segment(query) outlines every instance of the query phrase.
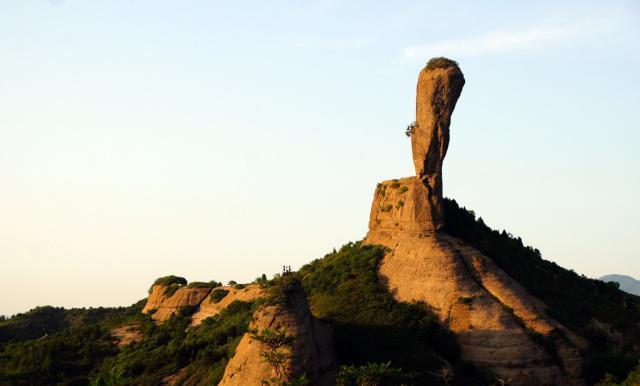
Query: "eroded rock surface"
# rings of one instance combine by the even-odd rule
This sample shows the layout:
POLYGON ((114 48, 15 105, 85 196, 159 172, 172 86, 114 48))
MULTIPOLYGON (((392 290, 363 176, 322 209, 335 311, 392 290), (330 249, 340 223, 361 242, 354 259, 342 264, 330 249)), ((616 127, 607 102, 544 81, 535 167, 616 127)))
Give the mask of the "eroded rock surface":
POLYGON ((418 233, 428 230, 432 231, 438 229, 444 225, 444 220, 439 212, 434 212, 435 207, 425 198, 429 196, 428 188, 416 177, 405 178, 385 181, 378 184, 375 193, 370 216, 369 228, 373 230, 402 231, 418 233))
POLYGON ((494 372, 513 385, 583 385, 581 349, 586 349, 586 341, 546 315, 544 303, 532 296, 519 284, 493 263, 491 259, 463 242, 442 232, 444 225, 444 209, 442 194, 442 163, 448 147, 451 115, 464 84, 464 77, 457 65, 448 65, 441 68, 424 69, 420 74, 417 88, 416 123, 412 136, 412 147, 416 176, 381 182, 376 189, 372 206, 368 234, 363 242, 385 246, 390 250, 382 261, 379 274, 397 300, 406 302, 421 301, 430 306, 442 323, 450 328, 456 335, 462 350, 462 358, 494 372))
POLYGON ((211 293, 211 288, 190 288, 186 286, 177 289, 176 292, 169 296, 166 295, 168 287, 161 285, 154 285, 145 306, 141 312, 148 313, 155 310, 151 316, 153 320, 160 322, 167 320, 183 306, 197 306, 211 293))
POLYGON ((204 299, 200 304, 199 310, 192 315, 192 325, 196 326, 202 323, 203 320, 209 317, 217 315, 235 301, 251 302, 265 295, 265 291, 256 284, 248 284, 244 288, 238 289, 232 286, 217 287, 229 292, 220 301, 216 302, 209 296, 204 299))
POLYGON ((463 358, 512 380, 512 384, 527 385, 545 385, 582 384, 582 361, 579 349, 586 346, 585 341, 546 315, 544 303, 528 294, 526 290, 497 267, 488 257, 457 239, 442 233, 428 232, 419 235, 412 233, 374 230, 370 231, 364 242, 386 246, 391 250, 384 258, 379 271, 381 277, 397 300, 407 302, 422 301, 430 306, 441 322, 454 332, 462 349, 463 358), (552 345, 557 353, 548 351, 552 345), (547 347, 544 340, 552 344, 547 347))
POLYGON ((416 117, 415 126, 411 135, 413 159, 417 177, 424 183, 428 192, 427 196, 435 226, 439 227, 444 217, 444 209, 442 199, 442 167, 449 143, 449 130, 452 114, 465 82, 464 76, 456 63, 451 61, 450 65, 444 68, 432 68, 426 67, 420 73, 417 86, 416 101, 416 117))
MULTIPOLYGON (((286 303, 275 304, 266 306, 255 312, 250 328, 258 332, 267 329, 274 331, 285 331, 287 335, 293 337, 293 343, 291 349, 287 351, 292 358, 287 362, 288 371, 295 375, 306 374, 312 385, 322 386, 335 384, 336 362, 330 329, 311 315, 306 298, 301 288, 297 286, 290 294, 286 303)), ((276 376, 274 369, 264 360, 262 353, 269 348, 259 341, 254 340, 249 332, 242 337, 233 357, 229 362, 219 386, 263 386, 263 381, 276 376)))

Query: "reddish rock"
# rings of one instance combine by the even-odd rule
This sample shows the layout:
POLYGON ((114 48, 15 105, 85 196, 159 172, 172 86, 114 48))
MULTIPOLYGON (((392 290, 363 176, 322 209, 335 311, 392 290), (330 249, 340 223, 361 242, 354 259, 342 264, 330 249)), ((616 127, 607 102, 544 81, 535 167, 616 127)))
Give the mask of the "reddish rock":
POLYGON ((428 66, 420 72, 417 86, 416 105, 416 119, 411 137, 413 160, 417 177, 426 185, 428 201, 432 207, 431 212, 435 223, 440 224, 444 216, 442 198, 442 167, 449 143, 449 130, 452 114, 465 82, 464 76, 456 63, 451 61, 446 68, 432 68, 428 66))
POLYGON ((165 296, 169 287, 161 285, 154 285, 142 313, 148 313, 155 310, 151 316, 153 320, 161 322, 168 319, 183 306, 197 306, 211 293, 211 288, 190 288, 186 286, 179 288, 175 293, 170 296, 165 296))

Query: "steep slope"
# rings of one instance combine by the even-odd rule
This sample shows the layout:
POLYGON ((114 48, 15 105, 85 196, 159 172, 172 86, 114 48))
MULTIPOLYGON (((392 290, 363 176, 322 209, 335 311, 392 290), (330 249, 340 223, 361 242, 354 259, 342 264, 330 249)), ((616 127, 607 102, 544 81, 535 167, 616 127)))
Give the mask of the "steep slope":
POLYGON ((457 336, 464 358, 491 370, 514 384, 583 384, 581 351, 588 347, 586 341, 545 314, 545 304, 534 297, 483 254, 460 240, 438 231, 444 227, 444 200, 442 196, 442 164, 449 142, 449 127, 452 112, 464 84, 464 78, 456 63, 442 59, 431 60, 421 72, 418 81, 416 101, 416 124, 411 136, 416 176, 378 184, 373 200, 368 233, 363 243, 386 246, 389 251, 385 256, 380 267, 380 276, 398 300, 406 302, 422 301, 429 305, 442 323, 449 327, 457 336))
POLYGON ((295 380, 306 379, 313 385, 335 385, 336 364, 330 329, 311 315, 304 292, 297 281, 289 276, 283 276, 279 283, 275 284, 276 296, 272 296, 267 304, 255 312, 250 327, 251 332, 244 335, 226 368, 220 386, 258 386, 266 384, 279 384, 295 380), (282 359, 279 363, 276 358, 282 359))
POLYGON ((599 381, 608 372, 618 379, 622 379, 637 363, 640 352, 640 298, 621 291, 614 285, 580 275, 571 270, 565 269, 550 261, 544 260, 537 249, 524 245, 521 239, 513 236, 505 231, 499 232, 488 227, 481 218, 476 218, 473 212, 459 207, 455 201, 445 199, 446 215, 446 232, 462 240, 491 258, 494 263, 527 290, 531 294, 546 304, 546 314, 588 339, 591 347, 583 357, 585 361, 585 375, 588 383, 599 381))
MULTIPOLYGON (((560 384, 581 383, 582 361, 578 349, 586 347, 586 342, 546 315, 543 303, 531 295, 495 265, 491 260, 463 242, 443 233, 418 233, 411 231, 391 231, 372 227, 364 243, 386 246, 390 251, 384 258, 380 267, 380 275, 396 298, 403 302, 423 301, 429 305, 442 323, 449 327, 456 335, 461 346, 463 358, 512 380, 513 384, 560 384)), ((402 207, 392 209, 403 219, 402 207)))
POLYGON ((626 275, 614 274, 606 275, 598 279, 604 282, 613 282, 618 283, 621 290, 634 295, 640 295, 640 281, 630 276, 626 275))

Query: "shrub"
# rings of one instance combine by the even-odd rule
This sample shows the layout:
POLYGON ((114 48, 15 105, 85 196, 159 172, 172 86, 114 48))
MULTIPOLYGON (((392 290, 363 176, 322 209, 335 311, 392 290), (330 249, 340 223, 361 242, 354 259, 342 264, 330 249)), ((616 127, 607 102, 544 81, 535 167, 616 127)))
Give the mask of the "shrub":
POLYGON ((221 301, 229 292, 228 290, 221 288, 217 288, 211 291, 210 298, 213 303, 217 303, 221 301))
POLYGON ((187 280, 185 278, 173 275, 168 275, 170 276, 161 277, 155 280, 153 284, 150 288, 148 292, 151 293, 153 286, 158 285, 169 287, 173 286, 177 286, 178 287, 183 286, 187 284, 187 280))
POLYGON ((214 280, 212 280, 208 282, 192 282, 187 285, 188 288, 213 288, 218 287, 222 285, 223 284, 214 280))
POLYGON ((405 385, 406 380, 411 377, 407 374, 403 373, 401 369, 393 366, 390 361, 385 363, 370 363, 358 366, 344 366, 340 367, 337 378, 336 386, 377 386, 405 385))
POLYGON ((393 205, 391 204, 386 204, 388 205, 383 206, 381 210, 384 212, 388 212, 392 210, 393 209, 393 205))
POLYGON ((456 61, 443 57, 437 57, 430 59, 427 63, 425 68, 428 70, 432 70, 434 69, 441 68, 458 67, 458 63, 456 61))
POLYGON ((254 280, 254 283, 258 284, 262 288, 266 287, 268 285, 269 281, 266 275, 267 274, 262 274, 262 275, 254 280))
POLYGON ((399 191, 400 194, 402 194, 408 191, 409 189, 408 187, 404 186, 402 186, 399 191))

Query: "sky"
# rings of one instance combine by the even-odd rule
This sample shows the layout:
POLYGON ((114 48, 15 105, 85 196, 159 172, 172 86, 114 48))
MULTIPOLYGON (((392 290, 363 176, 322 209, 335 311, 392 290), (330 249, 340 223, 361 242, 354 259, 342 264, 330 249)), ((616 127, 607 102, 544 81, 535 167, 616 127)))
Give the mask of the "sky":
POLYGON ((615 272, 640 277, 640 120, 640 4, 636 1, 419 1, 275 0, 271 1, 59 0, 0 0, 0 314, 11 315, 39 305, 74 307, 129 305, 142 298, 155 278, 173 273, 191 280, 250 281, 261 274, 275 274, 284 265, 298 267, 366 234, 370 206, 377 181, 414 175, 410 143, 403 130, 414 120, 416 77, 429 58, 444 55, 458 61, 467 81, 452 118, 451 141, 444 165, 444 193, 481 216, 489 226, 521 237, 525 243, 540 249, 544 258, 592 278, 615 272))

